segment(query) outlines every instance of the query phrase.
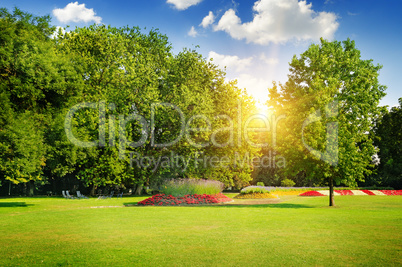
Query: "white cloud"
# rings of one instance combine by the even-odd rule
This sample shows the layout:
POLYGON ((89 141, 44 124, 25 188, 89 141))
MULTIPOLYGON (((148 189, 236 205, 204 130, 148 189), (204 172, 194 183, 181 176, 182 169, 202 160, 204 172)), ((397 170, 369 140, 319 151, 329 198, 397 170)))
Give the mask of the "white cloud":
POLYGON ((252 57, 241 59, 237 56, 225 55, 219 54, 213 51, 210 51, 208 57, 210 59, 212 58, 214 64, 219 66, 223 68, 224 67, 228 68, 226 69, 234 70, 238 72, 245 70, 251 65, 253 58, 254 57, 252 57))
POLYGON ((203 0, 167 0, 167 3, 173 4, 176 9, 180 10, 184 10, 190 7, 191 6, 196 5, 202 1, 203 0))
POLYGON ((265 63, 269 65, 275 65, 279 63, 279 62, 278 58, 267 57, 263 52, 260 57, 261 60, 265 63))
POLYGON ((198 33, 195 29, 193 25, 188 33, 188 35, 192 37, 196 37, 198 34, 198 33))
POLYGON ((102 18, 98 16, 96 16, 96 14, 92 8, 90 9, 85 7, 85 4, 80 4, 77 2, 71 2, 65 7, 61 9, 57 8, 53 10, 53 14, 57 19, 59 21, 63 23, 74 22, 90 22, 92 21, 96 23, 101 23, 102 18))
POLYGON ((203 18, 203 19, 200 25, 204 28, 208 27, 210 24, 214 23, 215 19, 215 17, 212 11, 209 11, 209 14, 203 18))
POLYGON ((232 38, 240 40, 245 38, 249 44, 250 42, 258 44, 265 45, 271 42, 276 43, 283 43, 292 40, 317 40, 321 37, 328 39, 332 39, 334 34, 338 27, 337 17, 334 13, 324 12, 315 12, 312 8, 312 4, 305 1, 291 0, 259 0, 254 3, 253 9, 255 13, 252 21, 244 23, 243 24, 233 9, 227 10, 214 27, 214 31, 226 31, 232 38))

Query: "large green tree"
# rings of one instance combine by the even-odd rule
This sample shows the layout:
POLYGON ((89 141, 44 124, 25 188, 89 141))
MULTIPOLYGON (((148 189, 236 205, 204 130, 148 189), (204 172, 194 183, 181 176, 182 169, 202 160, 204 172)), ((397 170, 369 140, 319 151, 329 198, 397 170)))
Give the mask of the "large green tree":
POLYGON ((140 126, 136 120, 129 121, 129 117, 134 114, 149 120, 151 103, 159 102, 159 88, 166 69, 167 62, 171 56, 170 51, 170 46, 165 36, 153 30, 144 35, 138 28, 117 28, 101 25, 93 25, 89 27, 78 28, 71 32, 61 33, 57 36, 56 44, 57 48, 70 56, 72 63, 79 73, 83 84, 82 92, 78 95, 69 99, 64 114, 68 114, 74 106, 82 104, 84 108, 79 108, 69 121, 65 121, 66 117, 59 117, 66 123, 58 123, 53 131, 61 133, 60 129, 68 128, 66 134, 70 133, 80 142, 93 142, 88 148, 71 140, 71 136, 61 135, 59 139, 69 137, 68 141, 61 143, 55 140, 63 148, 61 157, 56 155, 61 151, 56 148, 54 152, 53 171, 57 171, 60 176, 72 172, 87 185, 92 187, 92 194, 98 186, 105 186, 143 183, 148 173, 134 173, 129 167, 126 146, 129 140, 134 141, 141 137, 140 126), (72 166, 67 171, 63 166, 72 166))
POLYGON ((380 100, 385 94, 386 87, 379 84, 378 77, 381 66, 373 64, 372 60, 361 60, 360 52, 355 46, 354 41, 348 40, 341 42, 335 41, 331 42, 321 39, 320 44, 314 44, 298 57, 294 56, 290 64, 290 72, 288 80, 285 84, 274 85, 269 91, 270 98, 269 105, 273 107, 278 117, 283 114, 283 118, 278 122, 277 137, 277 151, 285 157, 287 164, 285 171, 289 176, 304 175, 305 179, 319 178, 330 186, 330 206, 334 206, 333 192, 334 184, 355 185, 356 181, 364 179, 364 175, 370 172, 371 158, 375 151, 372 140, 368 134, 374 125, 374 121, 380 112, 378 105, 380 100))

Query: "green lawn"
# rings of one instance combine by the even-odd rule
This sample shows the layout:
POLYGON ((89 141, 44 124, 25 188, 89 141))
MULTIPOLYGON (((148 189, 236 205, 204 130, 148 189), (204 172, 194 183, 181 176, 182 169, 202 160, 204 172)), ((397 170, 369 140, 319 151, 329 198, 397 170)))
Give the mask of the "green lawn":
POLYGON ((71 265, 124 266, 130 265, 165 266, 232 266, 311 265, 326 266, 341 265, 402 266, 402 196, 339 196, 334 199, 338 207, 332 208, 327 207, 328 197, 291 197, 279 204, 253 205, 227 205, 188 207, 154 207, 122 206, 135 203, 145 198, 136 197, 100 200, 93 199, 83 200, 67 200, 59 198, 22 198, 0 199, 0 266, 33 265, 67 266, 71 265), (93 208, 99 206, 114 206, 116 207, 93 208))

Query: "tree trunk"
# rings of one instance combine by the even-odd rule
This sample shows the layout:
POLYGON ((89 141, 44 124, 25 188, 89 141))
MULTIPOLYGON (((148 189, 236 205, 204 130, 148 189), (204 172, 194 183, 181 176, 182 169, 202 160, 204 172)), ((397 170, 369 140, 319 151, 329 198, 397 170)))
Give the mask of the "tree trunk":
POLYGON ((335 206, 334 201, 334 192, 333 179, 331 176, 329 179, 329 185, 330 189, 329 187, 330 192, 328 193, 330 193, 329 196, 329 206, 335 206))
POLYGON ((142 193, 143 188, 143 184, 139 184, 139 186, 138 184, 135 191, 135 195, 141 195, 142 193))
POLYGON ((35 182, 31 180, 28 182, 28 196, 32 197, 33 195, 34 197, 35 182))
POLYGON ((95 194, 96 186, 94 185, 92 185, 90 192, 90 196, 93 196, 91 197, 95 196, 95 194))

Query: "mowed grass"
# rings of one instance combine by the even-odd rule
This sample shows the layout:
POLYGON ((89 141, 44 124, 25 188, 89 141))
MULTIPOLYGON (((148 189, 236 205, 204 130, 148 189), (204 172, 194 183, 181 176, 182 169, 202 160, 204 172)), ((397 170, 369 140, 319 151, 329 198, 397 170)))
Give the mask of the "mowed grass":
POLYGON ((290 197, 280 204, 250 205, 225 205, 186 207, 150 207, 128 206, 144 199, 144 197, 98 200, 94 199, 82 200, 67 200, 59 198, 22 198, 0 199, 0 266, 32 266, 36 265, 51 266, 128 266, 262 266, 283 265, 296 266, 305 265, 328 266, 362 265, 377 266, 402 266, 402 196, 339 196, 334 198, 338 207, 327 207, 328 197, 290 197))

